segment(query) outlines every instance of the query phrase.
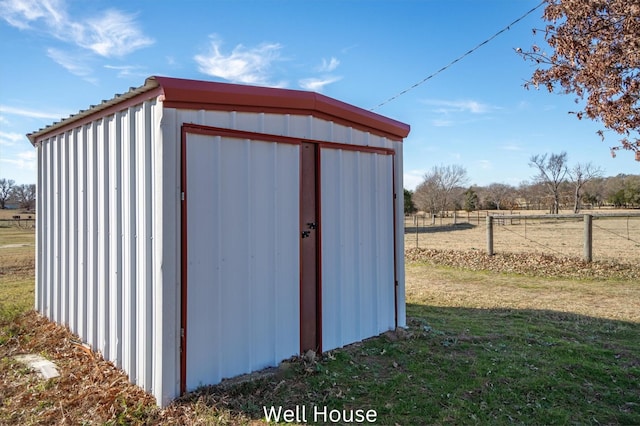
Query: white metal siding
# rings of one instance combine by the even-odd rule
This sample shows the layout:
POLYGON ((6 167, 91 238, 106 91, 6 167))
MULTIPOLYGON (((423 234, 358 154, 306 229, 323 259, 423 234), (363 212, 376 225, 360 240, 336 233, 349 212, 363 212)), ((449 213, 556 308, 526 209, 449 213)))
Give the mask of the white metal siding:
MULTIPOLYGON (((167 262, 164 267, 173 278, 169 284, 175 291, 170 303, 176 304, 178 247, 163 247, 157 235, 162 224, 162 195, 173 196, 174 207, 168 218, 178 224, 177 210, 179 203, 174 185, 163 191, 162 170, 156 170, 156 164, 162 160, 162 150, 154 152, 154 146, 163 143, 159 122, 162 116, 161 104, 151 100, 41 141, 38 145, 39 176, 38 183, 36 308, 52 320, 65 324, 106 358, 124 369, 132 381, 155 395, 160 404, 177 395, 177 373, 166 377, 174 386, 163 390, 163 377, 152 378, 166 367, 153 365, 163 360, 162 352, 177 351, 177 340, 172 342, 169 338, 177 336, 176 318, 170 318, 170 324, 175 330, 165 330, 169 339, 163 339, 162 332, 167 325, 158 309, 157 301, 162 301, 163 269, 162 260, 172 258, 174 263, 167 262)), ((177 309, 168 305, 166 309, 177 317, 177 309)), ((166 357, 175 363, 176 355, 166 357)), ((178 141, 173 141, 173 151, 178 141)))
POLYGON ((379 334, 395 327, 394 285, 394 244, 392 156, 372 153, 323 148, 321 152, 321 187, 322 277, 322 316, 323 350, 329 350, 379 334))
POLYGON ((187 247, 188 251, 187 288, 187 389, 191 390, 201 385, 217 383, 223 379, 274 365, 299 351, 299 147, 294 145, 197 135, 187 135, 187 247))

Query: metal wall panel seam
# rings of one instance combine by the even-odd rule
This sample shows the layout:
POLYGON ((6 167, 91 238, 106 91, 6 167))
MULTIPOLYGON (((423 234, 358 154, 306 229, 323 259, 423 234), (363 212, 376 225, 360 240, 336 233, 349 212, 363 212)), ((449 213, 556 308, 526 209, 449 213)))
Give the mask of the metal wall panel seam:
POLYGON ((128 283, 127 293, 129 297, 128 311, 129 331, 130 334, 127 340, 130 353, 128 357, 129 367, 129 376, 134 383, 138 383, 137 376, 138 355, 137 346, 137 318, 138 314, 137 303, 137 261, 138 257, 137 250, 137 204, 136 206, 138 182, 136 170, 137 161, 136 146, 136 112, 139 106, 128 108, 128 143, 127 147, 128 159, 126 166, 128 173, 128 186, 130 193, 128 201, 127 220, 129 231, 128 251, 129 271, 127 275, 128 283))
POLYGON ((108 134, 108 117, 103 117, 97 122, 98 132, 97 144, 98 162, 98 279, 98 303, 97 307, 98 317, 97 325, 98 349, 105 359, 110 360, 109 336, 110 332, 109 323, 109 230, 109 203, 108 172, 109 168, 108 151, 109 147, 108 134))
POLYGON ((145 268, 145 279, 144 283, 145 289, 144 313, 145 317, 145 341, 144 364, 145 371, 144 378, 144 389, 151 392, 152 377, 153 371, 152 367, 153 357, 153 299, 154 295, 153 290, 153 231, 154 227, 153 218, 153 166, 152 145, 153 141, 152 120, 152 103, 148 101, 143 102, 144 120, 144 162, 145 186, 144 190, 145 228, 144 236, 145 240, 145 248, 143 264, 145 268))
POLYGON ((52 320, 57 323, 60 319, 60 241, 60 196, 59 192, 60 184, 60 137, 58 136, 53 147, 53 170, 54 174, 53 179, 53 213, 52 217, 53 221, 53 254, 54 258, 53 265, 53 277, 52 281, 53 291, 52 314, 52 320))
POLYGON ((123 240, 122 235, 122 200, 123 196, 121 158, 122 136, 121 130, 122 112, 116 112, 109 124, 109 205, 110 212, 109 233, 109 256, 110 262, 109 269, 110 273, 109 300, 110 341, 109 345, 111 349, 111 360, 118 368, 122 368, 122 251, 123 240))
POLYGON ((78 296, 77 261, 77 247, 78 239, 77 216, 77 199, 78 195, 76 155, 77 155, 77 129, 73 129, 68 132, 69 137, 68 152, 68 178, 69 182, 68 213, 68 223, 70 231, 68 234, 72 238, 69 242, 67 269, 68 267, 69 297, 69 327, 74 333, 78 333, 77 312, 79 305, 77 297, 78 296))
POLYGON ((146 312, 148 304, 146 288, 147 277, 144 262, 146 262, 146 226, 148 210, 146 204, 146 133, 145 105, 143 103, 141 109, 136 112, 136 135, 135 142, 137 150, 136 155, 136 179, 137 183, 136 198, 136 218, 137 222, 136 249, 137 254, 136 301, 138 306, 136 324, 137 335, 136 344, 137 359, 136 374, 136 384, 146 390, 146 366, 148 341, 146 312))
POLYGON ((97 339, 97 269, 98 265, 97 260, 97 219, 98 211, 97 207, 98 203, 97 190, 97 165, 96 128, 95 122, 91 122, 86 125, 87 144, 87 208, 87 282, 87 342, 92 346, 93 350, 98 350, 97 339))
POLYGON ((50 138, 47 143, 48 174, 47 179, 48 183, 47 188, 47 214, 46 219, 47 227, 46 250, 48 261, 47 269, 45 279, 44 286, 47 290, 47 295, 46 299, 47 305, 46 314, 49 319, 53 321, 55 308, 54 303, 54 294, 55 278, 54 273, 55 253, 54 249, 55 235, 54 236, 55 219, 54 200, 55 196, 54 192, 55 188, 55 158, 54 154, 55 138, 50 138))
POLYGON ((68 315, 68 307, 69 287, 70 283, 67 278, 68 258, 69 254, 68 249, 69 234, 68 223, 68 169, 67 165, 68 159, 68 133, 60 134, 60 148, 59 152, 60 172, 58 184, 59 186, 59 197, 60 225, 61 229, 59 243, 59 258, 58 260, 60 268, 59 280, 60 284, 60 313, 59 322, 64 325, 69 326, 68 315))
POLYGON ((77 173, 79 197, 77 214, 78 222, 78 261, 77 268, 78 290, 78 309, 77 313, 78 319, 78 335, 86 340, 87 320, 86 316, 87 296, 87 271, 86 267, 87 257, 87 208, 86 185, 87 179, 86 172, 87 168, 86 127, 84 126, 78 129, 77 137, 78 141, 77 147, 78 151, 77 156, 77 173))
POLYGON ((131 268, 131 227, 130 223, 131 219, 131 213, 130 208, 132 188, 130 157, 130 131, 131 127, 130 123, 131 107, 121 113, 121 149, 120 153, 121 171, 122 198, 121 202, 122 218, 122 247, 121 251, 122 259, 121 279, 122 287, 122 369, 131 376, 131 366, 132 346, 134 343, 131 338, 131 334, 133 326, 131 319, 132 310, 131 297, 130 293, 132 282, 130 274, 131 268))

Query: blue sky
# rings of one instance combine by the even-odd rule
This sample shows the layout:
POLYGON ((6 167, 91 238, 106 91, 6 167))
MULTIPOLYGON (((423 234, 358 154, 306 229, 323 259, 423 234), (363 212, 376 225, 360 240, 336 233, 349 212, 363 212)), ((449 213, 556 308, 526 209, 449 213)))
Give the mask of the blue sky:
POLYGON ((535 68, 513 51, 536 43, 546 48, 542 39, 533 35, 532 28, 543 28, 542 7, 467 57, 415 88, 389 102, 384 102, 420 81, 491 36, 539 4, 538 0, 363 0, 250 1, 64 0, 0 0, 0 176, 22 183, 35 183, 35 152, 24 135, 96 103, 144 83, 146 76, 155 75, 312 90, 410 124, 412 129, 404 145, 405 188, 413 189, 433 165, 459 164, 467 169, 470 184, 485 185, 495 182, 517 185, 535 175, 527 163, 531 155, 567 151, 570 164, 592 162, 609 174, 640 174, 640 165, 629 152, 620 152, 614 160, 608 147, 617 143, 613 133, 603 143, 596 133, 600 125, 587 120, 580 121, 567 112, 576 109, 573 96, 524 89, 523 85, 535 68))

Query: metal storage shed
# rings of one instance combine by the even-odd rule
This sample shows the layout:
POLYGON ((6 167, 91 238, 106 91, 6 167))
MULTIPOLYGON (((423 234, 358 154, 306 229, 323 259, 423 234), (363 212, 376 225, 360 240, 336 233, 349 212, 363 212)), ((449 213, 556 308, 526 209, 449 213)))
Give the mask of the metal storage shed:
POLYGON ((403 234, 402 142, 410 130, 407 125, 316 93, 150 76, 143 85, 28 135, 37 150, 36 309, 53 321, 64 324, 129 375, 130 380, 153 394, 162 406, 187 390, 267 367, 308 350, 330 350, 405 325, 403 234))

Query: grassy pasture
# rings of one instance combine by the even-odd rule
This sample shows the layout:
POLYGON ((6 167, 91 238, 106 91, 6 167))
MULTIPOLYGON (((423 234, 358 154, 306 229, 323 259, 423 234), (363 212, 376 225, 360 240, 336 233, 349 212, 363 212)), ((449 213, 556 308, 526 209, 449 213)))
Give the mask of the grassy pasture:
MULTIPOLYGON (((408 328, 405 332, 390 333, 325 354, 319 361, 294 359, 272 372, 250 381, 239 381, 203 389, 185 396, 163 411, 156 408, 150 397, 127 381, 125 376, 98 356, 91 356, 72 343, 73 336, 62 327, 53 325, 29 310, 33 304, 33 231, 0 227, 0 268, 0 424, 264 424, 263 407, 325 406, 331 409, 374 409, 379 424, 640 424, 640 282, 612 272, 606 279, 578 279, 471 269, 413 261, 406 263, 408 328), (22 352, 39 353, 56 362, 62 376, 45 383, 11 357, 22 352)), ((428 234, 441 239, 439 247, 460 230, 428 234)))
MULTIPOLYGON (((494 221, 494 251, 506 253, 543 253, 558 256, 581 257, 583 253, 584 237, 584 224, 582 219, 560 219, 550 218, 545 211, 521 211, 522 215, 539 215, 540 219, 506 219, 504 225, 494 221)), ((436 218, 434 225, 432 219, 418 215, 417 221, 412 217, 405 217, 405 247, 464 250, 485 250, 487 245, 486 224, 486 212, 457 212, 457 225, 453 225, 453 217, 436 218)), ((640 216, 624 218, 593 218, 593 259, 598 260, 612 260, 637 263, 640 258, 640 216)), ((621 213, 630 212, 638 214, 637 210, 623 210, 603 209, 580 212, 587 214, 621 213)), ((517 214, 519 211, 493 211, 492 214, 517 214)))
POLYGON ((12 318, 24 311, 34 306, 35 247, 35 233, 33 228, 15 226, 11 221, 5 221, 1 219, 10 219, 12 215, 16 214, 15 211, 0 210, 0 319, 12 318))

